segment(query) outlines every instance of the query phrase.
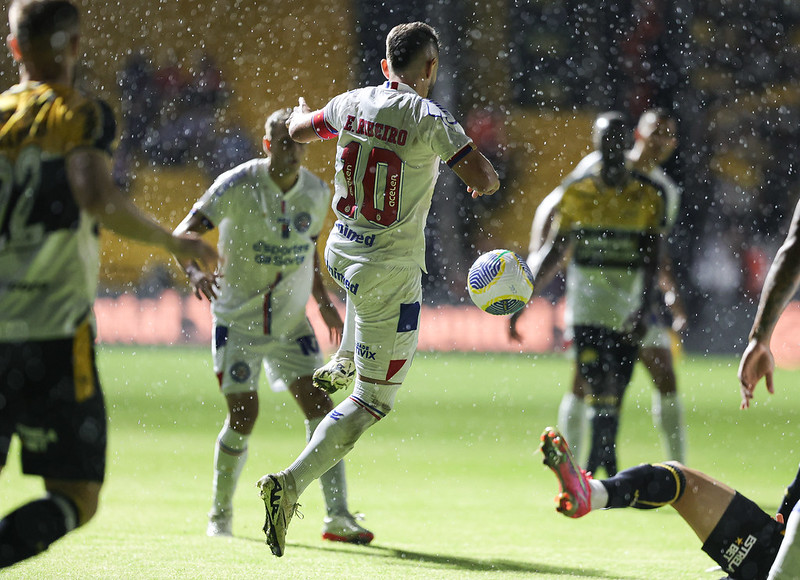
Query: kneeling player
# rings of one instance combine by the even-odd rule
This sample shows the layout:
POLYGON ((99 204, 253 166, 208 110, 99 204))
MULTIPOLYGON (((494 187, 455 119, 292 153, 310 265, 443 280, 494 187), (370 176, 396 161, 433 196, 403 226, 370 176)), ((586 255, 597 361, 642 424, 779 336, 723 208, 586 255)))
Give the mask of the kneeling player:
POLYGON ((596 480, 579 467, 562 435, 555 428, 547 428, 542 435, 540 448, 544 455, 544 462, 557 476, 560 486, 557 510, 569 517, 579 518, 596 509, 632 507, 638 509, 653 509, 670 504, 690 526, 703 543, 702 549, 734 580, 771 580, 797 578, 800 565, 787 551, 790 541, 783 542, 788 529, 783 518, 789 517, 788 530, 795 530, 800 515, 800 508, 795 507, 797 497, 787 497, 777 517, 773 519, 754 503, 731 488, 703 473, 676 462, 640 465, 623 471, 608 479, 596 480))

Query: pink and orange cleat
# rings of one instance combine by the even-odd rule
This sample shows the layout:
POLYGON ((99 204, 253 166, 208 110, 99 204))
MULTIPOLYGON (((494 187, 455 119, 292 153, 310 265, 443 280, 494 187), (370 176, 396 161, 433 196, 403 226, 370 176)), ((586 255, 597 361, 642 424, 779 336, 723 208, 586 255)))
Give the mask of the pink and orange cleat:
POLYGON ((551 469, 559 480, 559 493, 555 498, 558 503, 557 511, 571 518, 580 518, 591 511, 591 491, 589 483, 591 476, 580 468, 570 450, 567 442, 561 433, 553 427, 547 427, 541 436, 540 449, 544 456, 543 463, 551 469))

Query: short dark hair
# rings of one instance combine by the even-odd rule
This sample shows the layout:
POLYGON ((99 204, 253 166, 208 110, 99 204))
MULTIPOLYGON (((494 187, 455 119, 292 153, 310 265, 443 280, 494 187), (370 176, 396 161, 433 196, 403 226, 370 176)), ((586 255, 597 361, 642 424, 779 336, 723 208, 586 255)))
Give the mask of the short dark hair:
POLYGON ((79 34, 80 22, 78 8, 69 0, 13 0, 9 8, 9 21, 11 33, 19 41, 20 49, 24 52, 29 49, 43 49, 59 52, 67 46, 70 40, 79 34))
POLYGON ((418 54, 429 47, 433 47, 438 55, 439 49, 439 40, 438 35, 434 28, 424 22, 411 22, 395 26, 389 33, 386 40, 386 57, 392 69, 399 72, 405 71, 418 54))
POLYGON ((606 134, 611 133, 623 133, 625 126, 625 117, 620 113, 616 111, 610 111, 599 114, 596 118, 593 127, 593 143, 595 148, 599 150, 602 142, 606 134))

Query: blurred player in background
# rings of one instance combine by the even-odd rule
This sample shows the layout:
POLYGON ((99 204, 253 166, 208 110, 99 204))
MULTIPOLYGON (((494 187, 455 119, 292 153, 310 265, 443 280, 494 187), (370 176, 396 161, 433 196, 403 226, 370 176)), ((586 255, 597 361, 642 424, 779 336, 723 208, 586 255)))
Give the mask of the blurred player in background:
POLYGON ((0 567, 6 567, 46 550, 53 542, 94 517, 105 472, 107 426, 104 402, 95 364, 93 306, 99 275, 99 224, 133 239, 157 245, 185 259, 194 259, 208 267, 217 261, 215 250, 193 237, 174 236, 140 211, 113 184, 110 168, 110 148, 117 125, 107 104, 80 94, 72 88, 79 55, 79 11, 68 0, 14 0, 9 7, 9 49, 20 67, 20 82, 0 95, 0 349, 0 465, 5 465, 12 436, 20 437, 23 473, 43 477, 46 495, 20 507, 0 519, 0 567))
MULTIPOLYGON (((648 315, 647 330, 640 347, 639 359, 648 371, 655 387, 652 410, 654 422, 663 432, 667 458, 686 463, 686 431, 681 403, 677 391, 677 384, 671 347, 670 329, 676 332, 682 331, 686 324, 686 314, 673 273, 672 262, 666 248, 662 248, 658 276, 658 291, 652 293, 652 306, 648 315)), ((642 114, 636 128, 634 143, 627 156, 630 167, 660 184, 666 196, 667 210, 667 230, 674 225, 680 203, 680 191, 672 179, 668 177, 660 166, 674 151, 677 144, 675 136, 675 122, 662 109, 651 109, 642 114)), ((534 255, 546 241, 555 218, 557 206, 563 194, 565 186, 594 166, 602 163, 600 151, 594 151, 585 157, 563 182, 539 204, 533 218, 528 255, 534 255)), ((558 424, 570 441, 574 455, 579 457, 588 418, 585 400, 587 390, 584 380, 576 366, 571 391, 565 394, 559 408, 558 424)), ((524 311, 520 311, 510 318, 510 337, 517 340, 521 338, 517 330, 517 322, 524 311)))
MULTIPOLYGON (((616 440, 622 396, 629 382, 650 311, 662 233, 667 229, 667 214, 665 186, 631 168, 625 153, 626 134, 621 114, 605 113, 596 118, 593 135, 596 153, 584 159, 557 190, 548 197, 534 220, 529 261, 534 277, 534 292, 545 287, 569 256, 567 276, 567 324, 572 328, 575 344, 576 370, 572 391, 561 404, 560 415, 580 436, 584 421, 583 393, 588 393, 592 412, 592 441, 587 464, 593 472, 602 465, 610 475, 616 473, 616 440), (542 244, 540 232, 548 232, 548 238, 542 244)), ((516 327, 518 316, 511 317, 508 330, 512 339, 520 339, 516 327)))
POLYGON ((597 480, 580 468, 572 454, 565 438, 554 428, 547 428, 542 435, 541 446, 545 463, 559 480, 558 511, 571 518, 581 518, 592 511, 613 508, 653 509, 671 505, 692 529, 703 544, 702 549, 734 580, 797 580, 800 565, 796 552, 789 560, 783 555, 793 542, 787 533, 782 513, 773 519, 753 502, 725 484, 678 462, 644 464, 624 470, 609 479, 597 480))
POLYGON ((274 555, 284 554, 286 529, 296 508, 296 502, 307 486, 347 454, 365 431, 391 411, 397 391, 407 375, 417 344, 425 247, 423 231, 442 158, 465 183, 473 196, 492 194, 500 187, 496 172, 449 113, 427 97, 435 81, 439 62, 439 41, 433 27, 417 22, 395 26, 388 35, 386 58, 381 64, 387 82, 381 86, 358 89, 336 96, 321 110, 311 111, 302 98, 289 119, 289 134, 299 142, 337 138, 335 195, 332 203, 337 219, 324 251, 327 269, 347 294, 344 334, 339 352, 316 378, 321 387, 331 389, 347 385, 354 361, 357 372, 353 393, 324 418, 307 447, 290 467, 276 474, 267 474, 258 481, 266 509, 265 534, 274 555))
MULTIPOLYGON (((219 273, 209 274, 190 261, 181 262, 199 298, 204 296, 211 302, 214 322, 213 364, 229 412, 215 445, 214 494, 207 531, 209 536, 232 535, 232 498, 247 455, 248 441, 259 412, 258 382, 262 363, 273 391, 289 390, 305 415, 307 439, 334 405, 327 393, 312 386, 312 373, 323 362, 315 335, 306 315, 306 305, 312 295, 335 342, 340 342, 343 323, 324 286, 320 272, 316 241, 330 205, 330 192, 327 185, 302 166, 307 146, 290 139, 286 125, 291 109, 278 110, 266 120, 263 147, 268 157, 247 162, 219 176, 176 230, 176 235, 187 232, 202 233, 219 226, 219 273)), ((360 525, 348 510, 344 463, 340 461, 320 476, 327 513, 323 527, 324 539, 367 544, 374 535, 360 525)))

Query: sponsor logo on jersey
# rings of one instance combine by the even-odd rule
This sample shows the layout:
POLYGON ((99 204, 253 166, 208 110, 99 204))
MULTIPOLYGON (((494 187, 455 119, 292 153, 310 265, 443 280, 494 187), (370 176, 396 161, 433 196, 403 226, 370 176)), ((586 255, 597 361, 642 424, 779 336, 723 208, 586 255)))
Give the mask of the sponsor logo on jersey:
POLYGON ((251 374, 251 370, 249 366, 246 362, 242 361, 238 361, 231 366, 229 373, 231 377, 235 382, 240 383, 244 383, 250 378, 251 374))
POLYGON ((58 437, 56 433, 52 428, 48 429, 17 424, 17 430, 23 447, 28 451, 36 453, 42 453, 46 451, 49 444, 58 442, 58 437))
POLYGON ((341 286, 354 295, 356 295, 358 290, 359 284, 357 283, 354 284, 340 272, 335 268, 326 263, 327 268, 330 274, 334 280, 338 282, 341 286))
POLYGON ((402 146, 406 144, 408 136, 408 132, 403 129, 399 129, 390 125, 375 122, 364 119, 357 118, 349 114, 344 127, 345 131, 378 139, 388 143, 402 146))
POLYGON ((376 360, 376 353, 367 345, 363 343, 357 342, 356 345, 356 355, 361 357, 367 360, 376 360))
POLYGON ((255 253, 254 259, 256 263, 280 266, 300 265, 304 262, 305 258, 311 247, 310 244, 283 245, 269 244, 263 241, 258 241, 251 246, 255 253))
POLYGON ((351 229, 347 225, 337 221, 335 225, 340 235, 346 238, 347 240, 357 244, 362 244, 368 247, 372 247, 375 240, 375 235, 368 235, 360 234, 351 229))
POLYGON ((722 556, 727 563, 725 571, 729 573, 734 573, 741 565, 744 560, 755 545, 757 540, 753 535, 749 535, 745 538, 737 538, 728 548, 722 556))
POLYGON ((302 233, 306 232, 310 228, 312 220, 311 215, 307 212, 301 212, 295 216, 293 224, 296 231, 302 233))

